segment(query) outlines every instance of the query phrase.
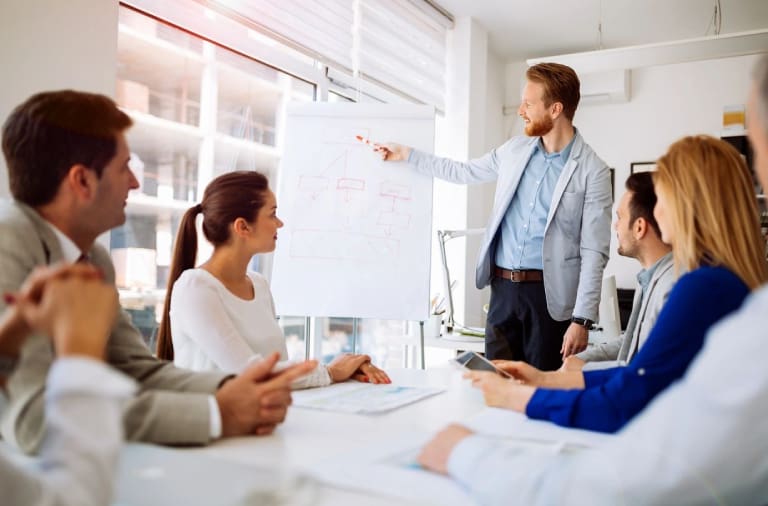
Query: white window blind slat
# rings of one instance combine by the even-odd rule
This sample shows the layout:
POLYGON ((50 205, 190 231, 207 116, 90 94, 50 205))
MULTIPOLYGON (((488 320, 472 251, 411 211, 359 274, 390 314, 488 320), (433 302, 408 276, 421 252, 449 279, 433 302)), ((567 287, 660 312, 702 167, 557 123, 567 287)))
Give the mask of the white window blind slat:
POLYGON ((437 85, 441 82, 445 71, 445 63, 443 58, 433 53, 427 52, 422 48, 408 43, 405 38, 398 38, 391 32, 386 33, 379 30, 371 31, 366 26, 362 28, 363 34, 364 46, 360 49, 367 53, 376 52, 386 54, 392 58, 399 59, 423 67, 429 67, 424 71, 429 74, 441 78, 436 80, 437 85))
POLYGON ((434 105, 439 109, 444 109, 446 62, 446 38, 450 22, 421 0, 248 0, 208 0, 209 4, 221 4, 250 20, 254 26, 262 28, 265 35, 277 34, 297 47, 319 58, 329 65, 362 78, 368 77, 390 89, 422 102, 434 105))
POLYGON ((408 0, 358 0, 361 10, 359 50, 359 73, 372 77, 396 89, 400 89, 421 101, 435 105, 439 109, 444 109, 446 53, 446 29, 433 22, 421 11, 414 8, 408 0))
POLYGON ((351 22, 351 0, 327 0, 322 4, 309 6, 306 2, 301 2, 285 0, 281 1, 257 0, 242 6, 240 12, 256 24, 293 41, 298 45, 322 56, 331 62, 336 62, 346 67, 351 66, 351 34, 348 27, 351 22), (338 15, 345 12, 346 16, 338 15))

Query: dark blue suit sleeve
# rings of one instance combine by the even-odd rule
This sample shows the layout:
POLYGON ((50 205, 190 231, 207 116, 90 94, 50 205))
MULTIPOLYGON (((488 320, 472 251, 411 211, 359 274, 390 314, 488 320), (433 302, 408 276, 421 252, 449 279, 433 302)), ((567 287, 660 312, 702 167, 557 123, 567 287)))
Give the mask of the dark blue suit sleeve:
POLYGON ((585 390, 573 390, 537 389, 525 411, 530 418, 549 420, 559 425, 604 432, 616 432, 638 413, 660 392, 683 375, 690 363, 701 348, 708 330, 716 322, 739 307, 750 291, 745 284, 731 272, 721 267, 703 267, 682 276, 673 289, 646 343, 627 367, 585 372, 585 390))

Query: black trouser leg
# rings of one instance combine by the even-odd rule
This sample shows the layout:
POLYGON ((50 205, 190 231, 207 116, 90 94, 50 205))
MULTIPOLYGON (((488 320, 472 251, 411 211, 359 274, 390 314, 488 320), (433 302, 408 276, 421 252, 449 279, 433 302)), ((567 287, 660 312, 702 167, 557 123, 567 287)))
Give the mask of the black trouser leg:
POLYGON ((571 322, 553 320, 550 316, 547 308, 543 282, 516 283, 500 278, 493 278, 491 286, 491 297, 486 328, 486 356, 490 359, 522 360, 542 370, 557 370, 562 362, 560 351, 564 334, 571 322))

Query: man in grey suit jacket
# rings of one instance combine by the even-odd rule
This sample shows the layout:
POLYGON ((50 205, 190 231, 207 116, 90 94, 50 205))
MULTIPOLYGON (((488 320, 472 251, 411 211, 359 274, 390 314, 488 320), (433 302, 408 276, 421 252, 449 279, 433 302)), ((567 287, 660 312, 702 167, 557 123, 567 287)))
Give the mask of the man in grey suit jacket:
POLYGON ((584 141, 572 122, 580 97, 578 77, 572 69, 564 65, 546 63, 530 67, 526 73, 527 81, 518 113, 525 121, 526 137, 515 137, 484 156, 464 163, 437 157, 397 144, 375 145, 385 160, 408 162, 419 172, 459 183, 497 182, 494 206, 481 247, 476 272, 477 288, 491 284, 491 297, 486 328, 486 353, 489 358, 523 360, 543 370, 557 370, 565 357, 581 351, 586 347, 589 326, 597 319, 603 271, 608 259, 610 236, 611 185, 608 167, 584 141))
POLYGON ((632 359, 646 341, 676 280, 672 257, 671 248, 661 240, 661 234, 653 213, 656 202, 656 197, 651 173, 646 172, 632 174, 625 183, 626 190, 617 207, 615 228, 618 242, 618 254, 639 260, 643 268, 637 275, 638 285, 636 290, 631 314, 624 334, 566 359, 564 369, 572 370, 591 369, 624 365, 632 359))
MULTIPOLYGON (((86 258, 102 270, 107 281, 114 284, 114 271, 108 252, 94 242, 98 236, 125 221, 125 206, 129 190, 138 188, 138 183, 128 165, 130 155, 124 133, 132 121, 106 96, 74 91, 38 93, 16 108, 3 126, 2 148, 8 165, 10 189, 15 200, 0 203, 0 292, 14 292, 36 265, 76 261, 86 258)), ((195 373, 177 368, 153 357, 125 312, 121 311, 114 324, 107 347, 107 362, 140 383, 140 392, 127 406, 125 414, 126 434, 129 439, 169 444, 204 444, 218 437, 269 433, 284 419, 290 400, 290 381, 310 371, 313 363, 304 363, 271 379, 269 374, 256 374, 253 367, 234 379, 218 373, 195 373)), ((10 403, 2 424, 2 436, 28 453, 36 450, 44 433, 43 411, 46 375, 55 357, 47 336, 32 335, 22 350, 18 365, 7 385, 10 403)))

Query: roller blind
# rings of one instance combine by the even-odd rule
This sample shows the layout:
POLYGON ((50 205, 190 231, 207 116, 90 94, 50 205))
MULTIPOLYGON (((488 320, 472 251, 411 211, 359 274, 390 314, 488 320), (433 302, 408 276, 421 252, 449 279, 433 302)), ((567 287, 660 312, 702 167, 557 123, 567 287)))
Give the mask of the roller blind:
POLYGON ((343 72, 379 84, 421 102, 434 105, 441 110, 444 106, 446 65, 446 33, 452 26, 452 19, 424 0, 210 0, 205 2, 207 6, 237 17, 251 28, 290 45, 343 72))
POLYGON ((446 65, 446 41, 448 24, 433 15, 429 15, 411 1, 375 0, 355 0, 356 23, 353 27, 355 68, 363 78, 370 78, 413 97, 422 102, 434 105, 440 109, 444 107, 446 65))

